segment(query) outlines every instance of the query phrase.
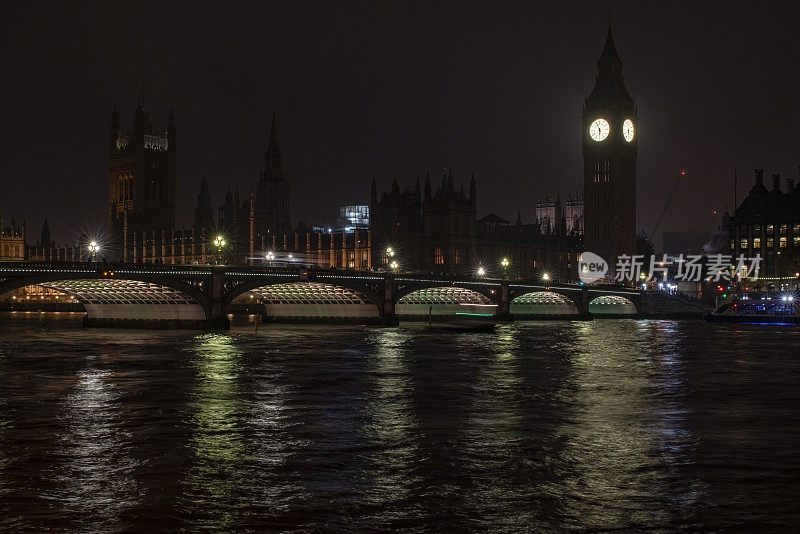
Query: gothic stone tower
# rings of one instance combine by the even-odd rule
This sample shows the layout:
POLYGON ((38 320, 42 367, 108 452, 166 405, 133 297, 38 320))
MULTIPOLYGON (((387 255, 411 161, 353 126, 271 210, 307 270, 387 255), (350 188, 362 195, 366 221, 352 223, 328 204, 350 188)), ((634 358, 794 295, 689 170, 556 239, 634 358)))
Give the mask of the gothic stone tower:
POLYGON ((136 110, 132 132, 126 136, 121 136, 119 116, 116 109, 111 117, 109 148, 110 167, 109 174, 109 224, 113 242, 109 248, 114 259, 130 260, 134 234, 168 231, 175 227, 175 192, 176 152, 174 115, 170 112, 166 131, 162 137, 154 131, 150 116, 139 103, 136 110))
POLYGON ((273 116, 270 139, 265 156, 265 168, 258 182, 255 195, 254 217, 256 241, 260 241, 261 236, 267 237, 271 234, 280 234, 291 231, 290 215, 289 211, 290 207, 289 186, 285 175, 283 156, 278 141, 275 117, 273 116))
POLYGON ((610 25, 603 51, 597 63, 598 70, 595 85, 590 95, 586 98, 582 117, 583 125, 584 191, 585 250, 598 254, 605 259, 613 271, 618 255, 635 253, 636 199, 637 116, 635 102, 626 89, 622 72, 622 62, 616 50, 610 25))

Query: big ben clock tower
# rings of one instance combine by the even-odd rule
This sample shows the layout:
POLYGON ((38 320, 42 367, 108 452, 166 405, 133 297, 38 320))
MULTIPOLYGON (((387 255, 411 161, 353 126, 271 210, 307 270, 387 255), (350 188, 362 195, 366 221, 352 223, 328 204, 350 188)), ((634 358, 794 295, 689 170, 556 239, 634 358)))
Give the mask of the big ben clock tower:
POLYGON ((584 163, 584 192, 585 250, 598 254, 606 260, 612 272, 618 256, 625 254, 635 254, 636 212, 636 164, 638 137, 636 107, 633 99, 625 88, 621 61, 614 44, 610 24, 605 45, 597 64, 598 69, 594 88, 585 101, 582 118, 583 126, 582 142, 584 163))

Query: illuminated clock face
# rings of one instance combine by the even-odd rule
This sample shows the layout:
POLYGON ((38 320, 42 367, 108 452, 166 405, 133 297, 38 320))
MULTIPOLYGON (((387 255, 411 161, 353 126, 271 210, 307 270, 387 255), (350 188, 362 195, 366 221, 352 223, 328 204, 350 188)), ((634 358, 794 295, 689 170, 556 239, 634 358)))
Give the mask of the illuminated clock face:
POLYGON ((595 141, 601 141, 607 138, 609 134, 610 130, 610 125, 605 119, 599 118, 591 123, 589 130, 590 137, 595 141))
POLYGON ((624 138, 627 142, 631 142, 634 137, 634 125, 632 119, 625 119, 623 126, 623 134, 624 138))

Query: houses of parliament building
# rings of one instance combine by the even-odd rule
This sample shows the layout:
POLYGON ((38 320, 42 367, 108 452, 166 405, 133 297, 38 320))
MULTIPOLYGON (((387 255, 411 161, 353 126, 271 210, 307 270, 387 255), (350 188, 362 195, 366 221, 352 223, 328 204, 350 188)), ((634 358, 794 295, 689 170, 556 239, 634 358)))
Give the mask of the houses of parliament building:
MULTIPOLYGON (((508 259, 510 275, 533 276, 546 272, 562 280, 575 278, 577 257, 585 248, 611 257, 635 251, 635 212, 636 108, 623 83, 622 65, 609 29, 605 45, 597 65, 595 87, 583 105, 583 195, 561 204, 560 198, 539 201, 534 219, 524 224, 519 213, 513 223, 493 214, 477 219, 477 197, 479 185, 473 175, 466 183, 446 169, 439 178, 428 175, 402 190, 396 177, 389 191, 379 194, 374 179, 369 196, 369 225, 350 227, 309 227, 291 224, 290 189, 274 116, 261 172, 254 190, 242 199, 237 191, 228 191, 223 202, 213 203, 205 177, 200 185, 191 228, 175 228, 177 153, 176 117, 170 111, 164 129, 158 129, 140 103, 135 110, 132 127, 123 134, 119 114, 114 110, 109 127, 108 220, 109 237, 103 245, 103 258, 112 261, 176 264, 265 264, 275 261, 336 269, 383 269, 389 265, 387 250, 391 247, 402 270, 413 271, 473 274, 478 267, 498 274, 501 259, 508 259), (223 236, 227 244, 220 248, 213 243, 216 236, 223 236)), ((22 239, 25 258, 45 261, 86 259, 85 244, 56 248, 45 225, 37 245, 24 246, 24 227, 4 229, 0 252, 8 239, 22 239)))
MULTIPOLYGON (((544 270, 567 279, 581 247, 580 220, 567 222, 559 204, 550 201, 540 202, 543 218, 532 224, 511 223, 493 214, 477 220, 477 180, 472 176, 466 193, 463 185, 456 186, 452 171, 445 172, 435 187, 429 174, 422 185, 418 179, 414 189, 401 191, 396 177, 391 190, 379 196, 374 180, 370 191, 369 226, 307 229, 303 224, 292 226, 290 214, 290 189, 274 116, 263 165, 254 191, 242 199, 237 191, 228 191, 222 203, 213 203, 206 178, 201 179, 191 228, 175 228, 177 140, 176 117, 170 112, 163 130, 156 129, 148 112, 140 104, 135 110, 132 128, 123 135, 118 111, 112 113, 109 133, 108 236, 102 244, 101 258, 114 262, 181 264, 297 265, 343 269, 385 269, 390 261, 385 251, 392 247, 403 270, 471 274, 481 265, 490 273, 503 257, 510 260, 513 273, 530 274, 544 270), (227 244, 220 248, 213 243, 217 236, 223 236, 227 244)), ((23 247, 28 259, 43 261, 76 261, 90 259, 84 242, 57 248, 46 224, 35 246, 23 247)), ((17 235, 21 244, 23 230, 13 225, 2 236, 17 235)))

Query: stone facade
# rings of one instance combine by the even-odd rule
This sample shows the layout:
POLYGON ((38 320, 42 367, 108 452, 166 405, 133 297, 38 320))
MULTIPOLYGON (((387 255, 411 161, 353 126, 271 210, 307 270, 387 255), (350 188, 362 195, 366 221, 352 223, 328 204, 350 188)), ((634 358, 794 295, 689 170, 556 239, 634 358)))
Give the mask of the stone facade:
POLYGON ((24 219, 19 227, 13 217, 10 226, 6 227, 1 216, 0 218, 0 261, 22 261, 27 259, 26 240, 26 227, 24 219))
POLYGON ((800 269, 800 186, 795 186, 795 180, 791 178, 787 179, 785 192, 781 190, 781 174, 772 174, 771 190, 764 185, 764 173, 762 169, 756 169, 754 186, 747 196, 730 217, 726 217, 726 223, 729 239, 726 254, 730 254, 736 259, 740 254, 750 258, 760 253, 762 260, 760 277, 782 277, 795 278, 800 269))
POLYGON ((171 231, 175 225, 176 134, 174 114, 170 112, 166 129, 162 134, 154 129, 149 113, 139 104, 136 108, 132 131, 123 137, 117 110, 112 114, 110 126, 109 145, 108 216, 112 243, 107 244, 109 251, 114 251, 113 259, 132 260, 133 233, 171 231))
POLYGON ((393 258, 397 260, 402 270, 409 271, 474 275, 478 268, 483 268, 487 275, 538 276, 545 272, 562 280, 571 279, 582 242, 580 235, 567 235, 564 223, 555 231, 543 234, 538 223, 522 224, 519 215, 515 225, 493 214, 476 221, 477 184, 474 175, 470 181, 468 196, 462 186, 457 189, 451 173, 443 176, 441 184, 433 192, 429 175, 425 180, 424 193, 418 181, 413 191, 408 188, 401 192, 397 180, 393 180, 391 191, 382 194, 379 200, 374 181, 371 194, 372 268, 385 269, 393 258), (508 269, 502 270, 499 265, 504 257, 510 261, 508 269), (396 252, 391 259, 386 252, 389 247, 396 252))

